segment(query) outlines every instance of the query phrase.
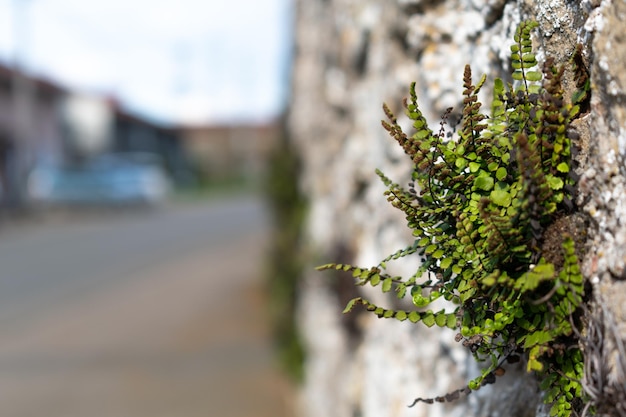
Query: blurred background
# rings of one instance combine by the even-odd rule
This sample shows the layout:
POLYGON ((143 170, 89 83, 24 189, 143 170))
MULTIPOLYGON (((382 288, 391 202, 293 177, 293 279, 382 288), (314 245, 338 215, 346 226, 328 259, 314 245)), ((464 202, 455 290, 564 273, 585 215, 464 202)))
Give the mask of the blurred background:
POLYGON ((276 417, 293 415, 301 354, 293 325, 294 282, 300 261, 286 256, 298 242, 304 204, 296 186, 298 162, 287 146, 284 116, 289 95, 294 5, 291 0, 244 0, 234 4, 216 0, 90 0, 0 0, 0 409, 3 416, 163 416, 276 417))

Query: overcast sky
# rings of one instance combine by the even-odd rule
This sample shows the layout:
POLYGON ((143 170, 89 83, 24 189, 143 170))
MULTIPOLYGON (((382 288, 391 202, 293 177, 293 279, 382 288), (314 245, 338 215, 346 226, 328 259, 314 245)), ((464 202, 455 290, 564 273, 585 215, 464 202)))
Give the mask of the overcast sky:
POLYGON ((291 44, 291 0, 0 0, 0 59, 9 63, 13 61, 15 42, 19 39, 22 60, 28 69, 71 88, 115 95, 128 108, 160 121, 197 123, 237 119, 260 120, 275 117, 283 108, 288 88, 288 61, 291 44), (16 3, 21 3, 22 16, 21 35, 15 36, 14 24, 16 3))

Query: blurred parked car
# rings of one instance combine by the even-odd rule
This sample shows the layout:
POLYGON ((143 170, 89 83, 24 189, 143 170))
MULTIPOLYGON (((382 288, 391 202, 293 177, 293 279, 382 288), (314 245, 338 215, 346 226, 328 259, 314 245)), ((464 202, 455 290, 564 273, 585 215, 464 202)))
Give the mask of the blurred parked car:
POLYGON ((28 181, 28 195, 33 203, 45 205, 110 205, 155 204, 165 199, 170 191, 171 185, 169 178, 155 155, 145 154, 124 154, 120 153, 101 156, 80 165, 60 167, 40 167, 33 170, 28 181))

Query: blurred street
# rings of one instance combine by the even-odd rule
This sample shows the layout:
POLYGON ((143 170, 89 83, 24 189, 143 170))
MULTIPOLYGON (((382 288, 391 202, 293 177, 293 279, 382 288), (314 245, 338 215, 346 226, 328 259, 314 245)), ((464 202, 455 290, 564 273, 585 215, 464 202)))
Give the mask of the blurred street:
POLYGON ((291 417, 289 388, 274 366, 262 281, 263 257, 269 232, 262 202, 256 197, 231 197, 221 200, 169 203, 153 210, 72 217, 60 215, 42 222, 0 227, 0 415, 11 417, 194 417, 291 417))

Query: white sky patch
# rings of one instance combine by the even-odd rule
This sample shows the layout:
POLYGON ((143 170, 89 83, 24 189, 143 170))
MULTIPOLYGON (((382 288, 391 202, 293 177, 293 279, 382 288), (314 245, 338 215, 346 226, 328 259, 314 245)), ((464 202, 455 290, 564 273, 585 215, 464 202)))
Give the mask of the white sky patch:
MULTIPOLYGON (((27 22, 23 29, 22 56, 27 68, 71 88, 83 89, 115 95, 132 109, 159 120, 176 122, 188 119, 207 122, 219 119, 259 119, 277 116, 284 105, 288 85, 287 70, 290 48, 290 16, 291 0, 241 0, 235 3, 215 0, 22 0, 27 22)), ((0 58, 11 63, 13 55, 14 35, 12 28, 13 0, 0 0, 0 58)))

